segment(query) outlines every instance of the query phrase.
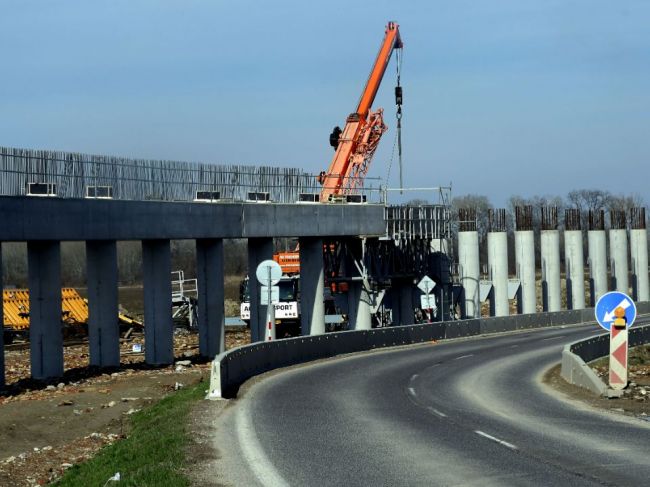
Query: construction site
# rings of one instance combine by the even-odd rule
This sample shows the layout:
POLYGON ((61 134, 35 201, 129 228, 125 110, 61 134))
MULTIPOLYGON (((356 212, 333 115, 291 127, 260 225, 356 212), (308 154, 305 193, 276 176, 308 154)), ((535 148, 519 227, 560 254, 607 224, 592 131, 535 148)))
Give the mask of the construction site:
POLYGON ((398 23, 387 22, 380 45, 358 102, 328 136, 333 155, 316 175, 299 168, 212 164, 0 147, 0 190, 8 223, 14 214, 30 213, 21 223, 4 229, 3 242, 20 245, 21 274, 8 283, 6 251, 3 296, 3 370, 0 424, 0 485, 41 485, 58 480, 70 468, 93 457, 102 448, 128 436, 128 417, 173 392, 209 378, 212 360, 229 350, 255 343, 345 331, 374 330, 428 323, 463 321, 589 308, 610 290, 628 293, 637 301, 650 301, 646 208, 560 208, 553 204, 490 208, 483 230, 476 205, 453 206, 452 187, 433 180, 409 189, 402 183, 402 112, 406 94, 402 84, 402 39, 398 23), (373 158, 389 126, 396 139, 389 164, 397 166, 399 186, 394 188, 371 171, 373 158), (83 280, 72 285, 61 279, 61 242, 76 242, 83 247, 83 280), (374 103, 390 64, 395 66, 394 123, 374 103), (132 282, 122 281, 119 241, 137 245, 132 282), (182 270, 169 242, 190 242, 182 270), (261 268, 268 269, 268 281, 259 278, 261 268), (280 273, 271 280, 271 268, 280 273))

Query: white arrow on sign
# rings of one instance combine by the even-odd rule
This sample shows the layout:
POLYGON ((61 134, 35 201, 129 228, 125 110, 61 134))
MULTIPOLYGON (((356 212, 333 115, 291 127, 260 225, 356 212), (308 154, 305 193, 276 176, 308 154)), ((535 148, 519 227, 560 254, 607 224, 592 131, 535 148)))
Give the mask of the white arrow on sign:
POLYGON ((624 309, 625 311, 629 306, 630 308, 631 302, 627 299, 623 299, 619 305, 614 308, 615 309, 606 313, 603 319, 603 322, 609 322, 613 321, 615 317, 614 312, 616 308, 620 307, 624 309))

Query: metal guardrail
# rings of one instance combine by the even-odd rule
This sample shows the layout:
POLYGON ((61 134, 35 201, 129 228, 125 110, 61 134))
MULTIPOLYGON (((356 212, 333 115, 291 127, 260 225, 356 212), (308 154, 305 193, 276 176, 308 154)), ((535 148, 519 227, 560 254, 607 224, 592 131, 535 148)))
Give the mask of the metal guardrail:
POLYGON ((208 398, 235 397, 240 386, 251 377, 274 369, 344 354, 400 345, 422 343, 427 341, 474 336, 484 334, 580 323, 593 321, 593 309, 549 313, 511 316, 507 317, 475 319, 383 328, 368 330, 335 332, 322 335, 299 337, 267 342, 261 342, 236 348, 223 353, 216 357, 212 365, 211 383, 208 398))

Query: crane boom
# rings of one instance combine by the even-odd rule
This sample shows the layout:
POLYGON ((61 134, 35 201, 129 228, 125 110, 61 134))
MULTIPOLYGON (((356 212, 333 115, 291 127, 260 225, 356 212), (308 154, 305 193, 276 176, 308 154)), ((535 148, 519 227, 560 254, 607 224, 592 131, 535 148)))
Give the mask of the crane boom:
POLYGON ((322 172, 319 177, 319 181, 323 186, 320 196, 320 202, 326 202, 351 193, 362 184, 377 146, 381 137, 387 128, 383 121, 383 112, 381 108, 373 112, 371 108, 393 51, 403 47, 398 24, 394 22, 389 22, 378 54, 355 112, 349 115, 346 120, 346 125, 342 131, 337 127, 329 138, 336 151, 327 172, 322 172))

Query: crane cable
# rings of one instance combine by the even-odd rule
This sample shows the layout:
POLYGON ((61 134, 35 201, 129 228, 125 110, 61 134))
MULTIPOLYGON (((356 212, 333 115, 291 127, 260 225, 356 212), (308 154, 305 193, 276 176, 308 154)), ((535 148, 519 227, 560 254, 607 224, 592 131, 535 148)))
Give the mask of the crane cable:
POLYGON ((396 50, 397 64, 397 85, 395 88, 395 93, 397 109, 396 115, 397 123, 397 128, 387 172, 386 180, 387 184, 390 176, 392 165, 395 155, 395 149, 398 149, 399 172, 400 188, 400 194, 403 194, 403 183, 402 160, 401 128, 402 111, 401 109, 402 101, 402 88, 400 84, 402 57, 402 49, 396 50))
POLYGON ((397 110, 396 112, 397 126, 397 140, 398 154, 399 170, 400 194, 403 194, 403 176, 402 153, 401 125, 402 113, 402 88, 400 84, 402 59, 402 50, 401 48, 396 51, 397 79, 397 84, 395 88, 395 94, 397 110))

